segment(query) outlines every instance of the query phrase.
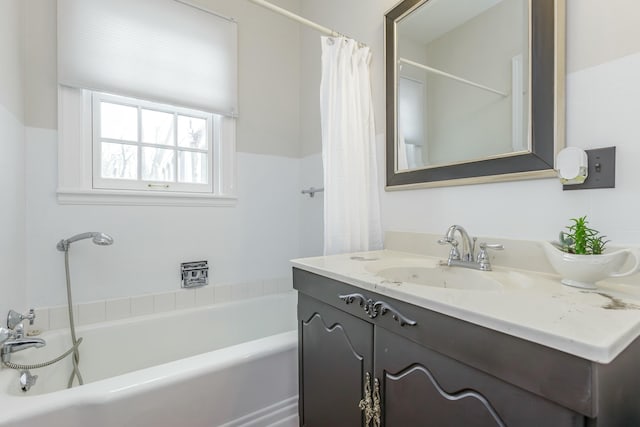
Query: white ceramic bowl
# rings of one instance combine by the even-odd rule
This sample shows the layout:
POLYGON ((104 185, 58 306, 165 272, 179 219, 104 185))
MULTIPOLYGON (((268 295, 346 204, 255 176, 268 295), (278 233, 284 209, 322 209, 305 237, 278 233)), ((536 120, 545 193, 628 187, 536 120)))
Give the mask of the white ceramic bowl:
POLYGON ((562 276, 561 283, 570 286, 587 289, 597 289, 595 282, 612 277, 619 277, 628 276, 637 272, 640 268, 640 254, 637 249, 622 249, 598 255, 580 255, 567 253, 562 251, 548 242, 542 242, 542 246, 549 261, 557 273, 562 276), (619 272, 631 254, 635 259, 634 266, 626 272, 619 272))

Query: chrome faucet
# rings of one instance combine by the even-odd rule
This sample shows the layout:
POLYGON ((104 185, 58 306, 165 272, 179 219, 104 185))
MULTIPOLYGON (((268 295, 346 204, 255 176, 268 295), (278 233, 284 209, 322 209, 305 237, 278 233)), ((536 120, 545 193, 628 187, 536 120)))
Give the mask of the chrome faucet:
POLYGON ((475 269, 483 271, 489 271, 492 269, 487 251, 488 249, 499 250, 504 249, 502 244, 495 244, 479 243, 480 252, 475 257, 475 247, 477 238, 471 238, 464 228, 459 225, 452 225, 447 231, 444 237, 438 240, 439 244, 445 245, 447 244, 451 246, 448 259, 445 264, 451 267, 456 266, 475 269), (462 253, 458 248, 459 243, 455 237, 457 231, 462 241, 462 253))
POLYGON ((27 314, 23 314, 19 313, 12 309, 8 312, 7 319, 7 327, 10 329, 15 329, 15 327, 21 324, 23 320, 28 320, 30 325, 33 325, 36 316, 33 308, 31 308, 27 314))
POLYGON ((35 318, 35 314, 32 308, 28 314, 23 315, 10 309, 7 319, 7 328, 0 327, 0 342, 1 346, 0 355, 2 362, 9 362, 11 353, 13 353, 35 347, 40 348, 46 345, 45 340, 38 338, 25 338, 25 332, 22 320, 28 320, 32 325, 35 318))
POLYGON ((2 362, 9 362, 11 357, 11 353, 13 353, 31 348, 40 348, 46 345, 46 343, 43 339, 37 338, 18 338, 5 341, 0 352, 2 362))
POLYGON ((2 327, 0 327, 0 344, 4 343, 5 342, 11 338, 15 338, 16 334, 13 330, 2 327))
POLYGON ((473 261, 474 257, 476 238, 471 239, 469 235, 463 227, 459 225, 452 225, 447 231, 444 237, 437 242, 441 244, 450 244, 452 248, 449 259, 452 260, 473 261), (457 247, 459 243, 455 238, 456 231, 459 233, 463 244, 462 253, 460 253, 457 247))

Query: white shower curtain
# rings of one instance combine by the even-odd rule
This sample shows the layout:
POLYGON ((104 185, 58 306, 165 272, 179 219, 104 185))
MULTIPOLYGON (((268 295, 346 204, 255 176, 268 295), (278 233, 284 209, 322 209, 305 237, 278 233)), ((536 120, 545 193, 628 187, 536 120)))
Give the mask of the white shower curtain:
POLYGON ((324 255, 381 249, 382 245, 375 139, 375 131, 369 67, 371 56, 369 47, 359 47, 356 41, 344 38, 322 37, 322 77, 320 98, 321 106, 322 148, 324 172, 324 255))

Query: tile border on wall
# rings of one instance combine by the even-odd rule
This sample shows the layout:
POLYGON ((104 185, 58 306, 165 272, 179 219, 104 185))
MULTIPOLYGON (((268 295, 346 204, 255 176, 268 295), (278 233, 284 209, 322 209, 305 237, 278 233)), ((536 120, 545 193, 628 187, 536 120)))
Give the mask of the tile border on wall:
MULTIPOLYGON (((250 282, 212 285, 190 289, 181 289, 171 292, 164 292, 112 299, 101 300, 77 304, 73 306, 75 322, 79 326, 106 321, 113 321, 153 314, 219 304, 253 298, 257 298, 267 295, 292 291, 292 279, 288 277, 281 277, 250 282)), ((34 332, 65 328, 69 326, 67 306, 59 306, 35 308, 36 318, 33 326, 29 326, 29 330, 34 332)))

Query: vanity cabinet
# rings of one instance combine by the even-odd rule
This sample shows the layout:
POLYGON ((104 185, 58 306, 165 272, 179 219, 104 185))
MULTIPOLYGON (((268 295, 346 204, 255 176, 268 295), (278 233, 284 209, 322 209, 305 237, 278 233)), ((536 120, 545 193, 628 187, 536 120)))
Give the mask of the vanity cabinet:
POLYGON ((372 372, 373 364, 373 326, 369 323, 312 299, 301 296, 298 309, 299 317, 299 342, 304 344, 299 346, 300 358, 299 370, 300 376, 300 396, 304 396, 304 426, 362 426, 362 413, 358 406, 366 372, 372 372))
POLYGON ((294 286, 299 292, 298 312, 299 336, 299 411, 301 425, 306 427, 345 426, 374 426, 397 427, 424 426, 508 426, 523 427, 586 426, 640 426, 637 410, 629 409, 622 396, 640 383, 632 363, 640 364, 639 351, 624 352, 622 365, 600 365, 581 358, 353 286, 294 267, 294 286))

